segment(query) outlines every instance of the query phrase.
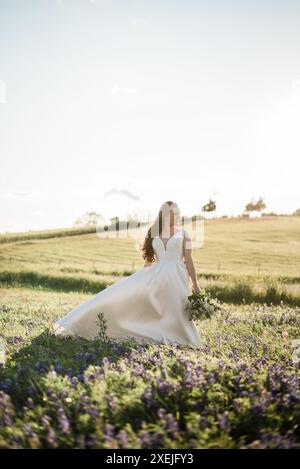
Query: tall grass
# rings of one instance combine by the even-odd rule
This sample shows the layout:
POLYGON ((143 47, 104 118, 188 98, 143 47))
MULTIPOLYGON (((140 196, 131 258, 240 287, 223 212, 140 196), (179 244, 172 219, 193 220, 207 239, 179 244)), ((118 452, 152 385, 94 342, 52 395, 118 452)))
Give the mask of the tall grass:
POLYGON ((298 312, 279 306, 238 306, 228 305, 226 313, 197 324, 201 338, 201 347, 157 344, 140 346, 131 339, 125 342, 57 337, 51 334, 51 323, 87 297, 73 294, 35 291, 31 289, 0 290, 0 325, 5 324, 3 336, 7 343, 7 360, 4 367, 0 367, 0 449, 15 448, 110 448, 115 450, 125 448, 261 448, 300 448, 299 420, 300 416, 300 367, 292 359, 293 350, 292 341, 298 338, 300 318, 298 312))
MULTIPOLYGON (((245 283, 240 280, 236 280, 225 284, 210 283, 204 286, 212 295, 221 301, 237 304, 251 303, 268 304, 278 305, 283 304, 296 307, 300 307, 300 297, 297 291, 294 293, 286 290, 283 285, 268 281, 259 287, 255 284, 245 283)), ((94 294, 101 291, 113 283, 115 283, 104 278, 97 280, 85 277, 66 275, 50 275, 27 271, 12 272, 6 271, 0 273, 0 286, 21 287, 27 287, 64 292, 80 292, 94 294)), ((124 277, 130 274, 130 272, 123 272, 124 277)), ((121 274, 121 272, 116 272, 117 279, 121 274)), ((111 272, 112 276, 115 273, 111 272)))
POLYGON ((25 287, 48 289, 56 291, 62 291, 66 292, 77 291, 88 293, 96 293, 106 288, 109 284, 104 281, 95 281, 82 277, 60 276, 45 275, 35 272, 0 272, 0 286, 25 287))

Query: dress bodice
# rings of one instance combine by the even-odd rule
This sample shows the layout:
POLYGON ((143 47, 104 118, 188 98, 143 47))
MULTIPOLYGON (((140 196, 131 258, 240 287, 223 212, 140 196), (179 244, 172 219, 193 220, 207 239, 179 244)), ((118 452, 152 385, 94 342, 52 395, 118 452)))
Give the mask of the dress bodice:
POLYGON ((157 262, 168 261, 173 261, 177 262, 183 260, 183 245, 184 231, 185 230, 181 229, 168 239, 166 246, 162 239, 158 236, 152 239, 152 244, 153 248, 157 262))

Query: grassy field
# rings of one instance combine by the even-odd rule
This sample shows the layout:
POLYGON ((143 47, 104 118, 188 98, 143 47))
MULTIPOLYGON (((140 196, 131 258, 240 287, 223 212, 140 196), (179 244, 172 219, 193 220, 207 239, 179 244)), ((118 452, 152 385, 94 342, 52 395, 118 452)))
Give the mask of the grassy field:
MULTIPOLYGON (((299 268, 300 260, 300 217, 263 217, 259 219, 235 218, 206 220, 204 225, 205 233, 205 240, 204 247, 195 251, 195 259, 198 272, 258 274, 257 273, 293 276, 300 276, 299 268)), ((81 231, 75 230, 72 236, 63 236, 64 230, 59 230, 58 234, 54 236, 57 231, 47 232, 41 232, 43 237, 39 237, 37 233, 30 233, 15 236, 16 241, 7 242, 9 235, 0 235, 0 249, 1 271, 6 269, 45 271, 49 270, 55 272, 62 269, 76 273, 92 274, 96 270, 108 273, 115 271, 134 270, 142 265, 140 255, 132 239, 100 239, 95 233, 75 234, 81 231)))
MULTIPOLYGON (((300 217, 264 217, 260 219, 233 219, 209 220, 205 222, 205 242, 203 248, 195 249, 194 258, 201 285, 209 290, 221 300, 240 302, 244 301, 272 302, 278 305, 281 301, 294 306, 300 305, 300 217)), ((7 285, 37 286, 64 291, 72 291, 96 292, 122 277, 130 274, 142 267, 143 261, 133 239, 100 239, 95 233, 67 236, 63 237, 60 230, 59 237, 46 237, 46 232, 40 239, 35 232, 30 239, 28 234, 19 236, 19 241, 7 242, 0 243, 0 283, 7 285)))
POLYGON ((52 323, 96 292, 141 267, 142 260, 132 240, 101 240, 93 233, 63 235, 31 233, 0 239, 0 339, 7 356, 0 368, 0 448, 294 448, 300 448, 300 368, 292 341, 300 338, 300 249, 299 245, 300 217, 274 217, 258 219, 228 219, 207 221, 205 225, 205 246, 194 253, 200 284, 225 302, 226 313, 213 319, 197 323, 201 338, 201 346, 195 349, 187 346, 139 345, 133 340, 122 344, 102 338, 91 341, 53 336, 51 329, 52 323))
POLYGON ((114 341, 57 338, 51 334, 51 322, 88 297, 82 294, 49 292, 20 288, 1 289, 0 300, 0 321, 7 345, 7 364, 0 372, 0 448, 287 448, 300 447, 300 366, 293 362, 291 341, 299 337, 300 311, 284 307, 249 305, 238 306, 228 305, 224 316, 198 324, 202 342, 199 348, 159 345, 139 346, 133 340, 121 345, 114 341))

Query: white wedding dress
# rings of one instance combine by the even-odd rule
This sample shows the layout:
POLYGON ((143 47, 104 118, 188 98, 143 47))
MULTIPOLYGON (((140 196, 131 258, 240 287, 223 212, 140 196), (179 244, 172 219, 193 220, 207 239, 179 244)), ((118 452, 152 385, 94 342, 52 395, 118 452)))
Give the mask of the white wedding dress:
POLYGON ((95 338, 99 333, 99 321, 98 314, 103 313, 107 325, 106 335, 110 338, 124 339, 133 337, 139 342, 154 342, 186 344, 196 346, 200 346, 200 337, 194 322, 189 320, 185 308, 191 290, 187 268, 183 260, 183 244, 184 230, 179 230, 173 236, 169 238, 165 247, 161 238, 155 237, 152 242, 156 261, 151 265, 144 268, 108 287, 74 309, 53 325, 57 335, 75 335, 90 339, 95 338))

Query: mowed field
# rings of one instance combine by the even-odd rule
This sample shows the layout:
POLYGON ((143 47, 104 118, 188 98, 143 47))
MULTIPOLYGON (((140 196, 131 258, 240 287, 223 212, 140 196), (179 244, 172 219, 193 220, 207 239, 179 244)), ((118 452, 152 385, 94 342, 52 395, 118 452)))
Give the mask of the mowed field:
MULTIPOLYGON (((263 217, 259 219, 226 219, 206 220, 204 226, 204 246, 194 250, 194 258, 201 285, 223 300, 242 301, 244 297, 247 302, 251 300, 263 301, 287 302, 297 306, 300 296, 300 217, 263 217)), ((66 291, 76 291, 95 292, 142 267, 143 261, 135 241, 131 238, 111 239, 101 239, 94 233, 44 239, 35 239, 38 233, 34 233, 31 239, 23 239, 21 234, 19 241, 1 243, 0 237, 0 282, 5 285, 37 286, 66 291)))
POLYGON ((201 339, 201 347, 155 345, 139 345, 133 340, 122 343, 103 337, 90 341, 78 338, 61 338, 53 335, 52 323, 95 293, 142 267, 142 259, 132 239, 99 239, 95 233, 54 233, 30 233, 13 236, 0 236, 0 448, 296 448, 300 448, 300 349, 295 341, 300 340, 300 217, 266 217, 259 219, 233 219, 211 220, 205 222, 205 245, 193 253, 200 284, 224 302, 225 312, 211 319, 196 323, 201 339))
MULTIPOLYGON (((205 240, 203 248, 195 249, 194 256, 198 273, 207 272, 246 273, 255 274, 259 272, 269 274, 293 276, 299 276, 300 254, 300 217, 263 217, 258 219, 236 218, 205 220, 204 225, 205 240)), ((68 269, 77 273, 91 274, 97 269, 104 272, 133 270, 142 266, 142 260, 133 240, 129 238, 117 239, 101 239, 94 233, 84 234, 75 236, 55 237, 48 239, 38 239, 39 233, 32 233, 32 239, 22 241, 22 234, 16 236, 21 238, 20 241, 1 243, 1 238, 10 239, 7 235, 0 235, 0 252, 1 270, 30 270, 62 272, 68 269)), ((25 235, 30 237, 30 232, 25 235)))

